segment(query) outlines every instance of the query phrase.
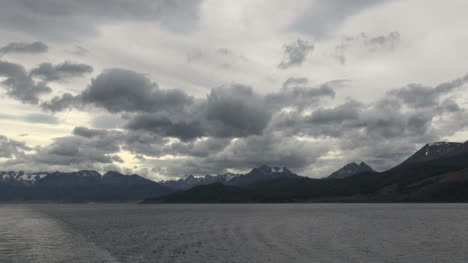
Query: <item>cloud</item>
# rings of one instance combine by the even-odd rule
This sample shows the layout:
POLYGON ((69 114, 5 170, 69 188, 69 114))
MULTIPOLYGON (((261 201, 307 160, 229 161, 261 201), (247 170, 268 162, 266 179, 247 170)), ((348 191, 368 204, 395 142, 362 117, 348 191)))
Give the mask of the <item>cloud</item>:
POLYGON ((80 100, 80 97, 76 97, 70 93, 65 93, 60 96, 56 96, 54 97, 49 101, 48 101, 41 103, 40 107, 44 109, 49 111, 56 112, 63 111, 63 110, 76 108, 81 106, 82 104, 80 100))
POLYGON ((341 64, 345 64, 347 61, 349 56, 354 53, 358 53, 373 54, 381 52, 387 52, 394 51, 398 46, 400 42, 401 37, 399 32, 394 31, 384 35, 370 36, 365 33, 361 33, 357 35, 353 36, 347 36, 340 40, 340 42, 335 46, 334 51, 334 56, 341 64))
POLYGON ((303 15, 301 16, 289 26, 289 29, 293 31, 309 34, 319 37, 323 37, 325 35, 333 34, 334 30, 339 26, 349 17, 357 14, 368 8, 382 3, 386 3, 388 1, 378 0, 356 0, 352 1, 332 0, 319 0, 312 3, 309 9, 303 11, 303 15))
POLYGON ((232 50, 227 48, 217 48, 219 49, 205 50, 193 50, 187 53, 186 58, 188 63, 193 63, 209 65, 213 65, 217 68, 226 69, 231 69, 235 67, 242 67, 246 65, 250 60, 244 56, 239 54, 232 50))
POLYGON ((40 113, 30 113, 32 114, 20 115, 4 114, 0 114, 0 119, 10 120, 17 121, 22 121, 32 123, 46 124, 55 125, 59 123, 59 119, 54 116, 40 113))
POLYGON ((76 135, 55 138, 51 144, 44 146, 40 146, 35 148, 33 153, 27 154, 15 160, 7 161, 5 165, 22 169, 31 170, 31 166, 37 169, 42 169, 48 171, 55 169, 64 170, 82 169, 96 169, 101 170, 102 165, 107 165, 116 162, 121 162, 121 158, 116 154, 120 152, 120 145, 122 141, 123 134, 118 131, 106 131, 88 130, 86 134, 85 128, 78 128, 74 131, 76 135))
POLYGON ((98 108, 102 108, 112 113, 127 112, 144 112, 175 111, 193 103, 193 98, 182 91, 178 90, 164 90, 160 89, 157 83, 153 82, 144 75, 133 71, 122 69, 110 69, 91 80, 91 84, 80 94, 76 96, 68 93, 61 96, 56 96, 50 101, 42 104, 43 108, 53 111, 60 111, 69 108, 78 107, 82 105, 92 105, 98 108))
POLYGON ((197 138, 206 136, 222 138, 238 137, 242 137, 254 134, 260 134, 267 125, 270 119, 272 114, 266 106, 264 99, 258 95, 254 93, 250 87, 236 84, 234 85, 212 89, 206 100, 198 102, 186 111, 175 114, 140 114, 129 120, 125 128, 133 130, 143 130, 150 131, 159 135, 164 136, 175 137, 184 140, 191 140, 197 138))
POLYGON ((44 82, 58 81, 62 81, 71 78, 78 77, 82 77, 87 74, 93 73, 93 67, 85 64, 78 64, 70 62, 65 62, 63 63, 54 65, 50 63, 42 63, 37 67, 32 69, 30 72, 32 76, 41 78, 44 82))
POLYGON ((271 113, 266 107, 265 100, 254 92, 251 87, 240 85, 233 85, 229 87, 223 87, 212 89, 210 94, 208 95, 204 112, 210 135, 217 137, 241 137, 254 134, 260 134, 271 119, 271 113))
POLYGON ((7 94, 11 97, 21 101, 25 103, 34 104, 38 104, 40 95, 50 94, 53 90, 43 82, 36 83, 26 71, 24 67, 20 65, 4 61, 0 61, 0 77, 5 77, 7 78, 0 83, 6 90, 7 94))
POLYGON ((309 53, 314 50, 314 45, 305 40, 297 39, 296 42, 284 46, 284 53, 283 58, 277 68, 283 69, 287 69, 294 66, 299 66, 303 64, 307 57, 309 53))
POLYGON ((0 135, 0 157, 5 158, 19 158, 24 155, 25 150, 26 151, 30 151, 32 149, 29 147, 23 142, 18 141, 10 139, 2 135, 0 135))
POLYGON ((57 118, 57 117, 45 114, 37 113, 33 113, 25 116, 24 119, 25 121, 33 123, 50 124, 54 125, 59 123, 59 121, 57 118))
POLYGON ((105 130, 96 129, 92 129, 85 127, 81 127, 75 127, 73 131, 73 134, 77 136, 89 138, 107 134, 105 130))
POLYGON ((85 56, 89 55, 90 51, 84 47, 77 45, 72 49, 73 50, 67 51, 70 53, 77 56, 85 56))
POLYGON ((435 87, 429 87, 419 84, 410 84, 402 88, 392 90, 388 92, 389 95, 394 96, 410 107, 417 108, 432 107, 438 105, 440 97, 456 89, 461 87, 468 82, 468 75, 457 79, 450 82, 442 83, 435 87))
MULTIPOLYGON (((106 111, 105 115, 116 116, 116 124, 110 126, 119 127, 120 131, 75 127, 72 136, 58 138, 50 145, 40 148, 36 155, 26 155, 30 162, 51 165, 67 165, 86 166, 97 165, 115 165, 123 160, 116 155, 122 150, 132 153, 144 167, 155 167, 167 176, 181 176, 188 173, 195 174, 224 172, 229 169, 240 170, 264 164, 290 167, 298 171, 313 171, 315 163, 325 163, 364 160, 379 169, 387 169, 401 161, 423 144, 453 134, 462 124, 453 124, 456 116, 464 116, 463 104, 453 93, 464 88, 468 77, 462 77, 433 87, 408 85, 388 92, 383 98, 367 103, 349 99, 342 103, 329 106, 323 105, 335 97, 334 86, 343 84, 346 80, 337 80, 317 85, 310 85, 307 78, 288 78, 278 91, 263 95, 258 94, 249 86, 238 84, 227 85, 212 89, 205 98, 193 98, 181 90, 169 90, 160 88, 156 83, 140 73, 119 69, 111 69, 97 76, 83 92, 75 96, 65 94, 41 106, 53 105, 61 109, 74 105, 77 110, 90 105, 106 111), (437 127, 437 122, 444 118, 445 131, 437 127)), ((323 173, 323 168, 316 168, 323 173)))
POLYGON ((133 71, 121 69, 111 69, 101 74, 91 81, 91 85, 80 95, 82 102, 92 104, 97 107, 101 107, 111 112, 136 112, 140 111, 147 112, 155 112, 165 110, 176 110, 192 103, 192 97, 179 90, 163 90, 159 89, 158 84, 151 81, 144 75, 133 71))
POLYGON ((85 0, 81 1, 65 0, 36 0, 34 1, 7 1, 3 3, 0 12, 0 27, 12 31, 21 32, 30 35, 50 38, 56 40, 70 41, 82 37, 87 37, 99 34, 99 25, 120 23, 130 21, 156 21, 165 28, 174 32, 189 32, 197 25, 200 0, 159 0, 155 1, 149 0, 136 1, 124 0, 85 0))
POLYGON ((285 107, 295 107, 302 110, 304 108, 315 106, 318 102, 324 99, 330 98, 334 98, 335 94, 334 90, 330 86, 330 82, 322 84, 317 87, 312 87, 308 86, 308 79, 304 78, 288 78, 284 83, 281 90, 278 92, 267 95, 266 99, 269 105, 273 107, 281 109, 285 107))
POLYGON ((23 42, 12 42, 2 47, 0 47, 0 57, 2 54, 17 53, 33 54, 38 53, 46 53, 48 50, 48 46, 42 42, 40 42, 36 41, 36 42, 27 43, 23 42))

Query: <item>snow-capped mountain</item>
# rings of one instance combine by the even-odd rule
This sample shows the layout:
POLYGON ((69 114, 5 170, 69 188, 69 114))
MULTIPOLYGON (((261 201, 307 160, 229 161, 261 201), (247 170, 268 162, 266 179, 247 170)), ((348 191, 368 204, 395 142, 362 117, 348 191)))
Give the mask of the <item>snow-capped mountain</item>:
POLYGON ((182 179, 169 181, 163 181, 159 183, 162 185, 173 189, 182 190, 186 190, 196 186, 202 185, 206 185, 216 183, 220 183, 225 185, 236 186, 247 186, 255 183, 287 177, 297 177, 297 175, 293 173, 285 167, 271 167, 264 165, 257 168, 252 169, 249 173, 245 174, 234 174, 230 173, 219 175, 214 176, 208 175, 201 177, 196 177, 192 175, 186 177, 182 179))
POLYGON ((225 174, 213 176, 211 175, 206 175, 201 177, 197 177, 190 175, 184 178, 176 180, 172 180, 164 181, 160 182, 161 185, 174 189, 179 190, 184 190, 189 189, 196 186, 202 185, 206 185, 215 183, 219 183, 226 184, 233 179, 241 175, 238 174, 227 173, 225 174))
POLYGON ((149 196, 167 194, 173 191, 171 189, 164 187, 157 183, 137 175, 126 175, 115 172, 108 172, 103 175, 95 171, 85 170, 74 172, 57 172, 35 173, 26 173, 22 171, 18 171, 0 172, 0 200, 37 200, 60 201, 71 201, 75 202, 88 201, 122 201, 143 199, 149 196))
POLYGON ((47 176, 47 173, 26 173, 22 171, 0 171, 0 182, 20 184, 29 184, 27 185, 33 184, 45 177, 47 176))
POLYGON ((362 162, 359 164, 353 162, 346 165, 342 168, 335 172, 331 174, 326 178, 331 179, 341 179, 349 177, 358 174, 366 172, 375 172, 375 170, 364 162, 362 162))
POLYGON ((253 168, 249 173, 234 178, 227 183, 227 185, 238 186, 244 187, 267 181, 271 181, 283 178, 288 178, 301 177, 295 174, 285 167, 272 167, 264 165, 257 168, 253 168))
MULTIPOLYGON (((21 184, 29 186, 38 185, 67 185, 94 184, 110 182, 110 177, 127 178, 133 178, 139 180, 132 175, 125 175, 115 172, 108 172, 104 175, 92 170, 81 170, 74 172, 50 172, 28 173, 21 171, 0 171, 0 182, 13 184, 21 184)), ((138 176, 140 178, 147 181, 148 180, 138 176)))
POLYGON ((436 142, 427 144, 401 164, 408 164, 424 162, 438 159, 455 155, 460 154, 464 152, 468 152, 468 142, 463 143, 453 142, 436 142))

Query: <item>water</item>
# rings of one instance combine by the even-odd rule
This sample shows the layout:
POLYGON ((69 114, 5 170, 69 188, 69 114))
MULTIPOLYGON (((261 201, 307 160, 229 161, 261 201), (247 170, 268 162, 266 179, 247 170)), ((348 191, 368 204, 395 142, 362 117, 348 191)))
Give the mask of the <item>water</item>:
POLYGON ((62 262, 161 262, 214 262, 282 262, 385 262, 468 263, 468 204, 340 204, 222 205, 150 205, 146 206, 129 204, 50 204, 46 205, 0 205, 0 263, 16 262, 20 263, 31 262, 47 263, 62 262))

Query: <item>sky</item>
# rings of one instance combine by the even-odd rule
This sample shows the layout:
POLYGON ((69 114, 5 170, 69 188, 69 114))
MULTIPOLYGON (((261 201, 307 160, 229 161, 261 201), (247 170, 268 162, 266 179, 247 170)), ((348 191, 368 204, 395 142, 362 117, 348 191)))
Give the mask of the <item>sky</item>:
POLYGON ((91 169, 103 172, 110 170, 137 174, 156 180, 230 172, 244 172, 261 165, 287 167, 300 175, 321 178, 351 162, 365 162, 380 172, 398 164, 427 143, 438 141, 468 141, 468 40, 468 1, 462 0, 290 0, 247 0, 231 1, 209 0, 0 0, 0 170, 51 171, 68 171, 91 169))

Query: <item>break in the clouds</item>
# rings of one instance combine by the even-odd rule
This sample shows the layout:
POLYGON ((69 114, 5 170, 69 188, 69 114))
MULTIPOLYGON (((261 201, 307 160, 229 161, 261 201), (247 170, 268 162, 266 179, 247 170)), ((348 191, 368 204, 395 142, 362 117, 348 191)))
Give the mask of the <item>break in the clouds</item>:
POLYGON ((313 0, 273 1, 163 0, 152 1, 108 0, 63 1, 55 0, 3 1, 0 11, 0 111, 0 156, 3 169, 48 170, 113 169, 131 172, 144 171, 144 176, 162 178, 244 171, 259 165, 285 166, 302 175, 322 177, 351 161, 365 161, 378 170, 385 170, 397 164, 426 143, 441 140, 467 141, 468 137, 467 59, 463 59, 468 37, 466 30, 468 3, 460 0, 436 1, 313 0))

